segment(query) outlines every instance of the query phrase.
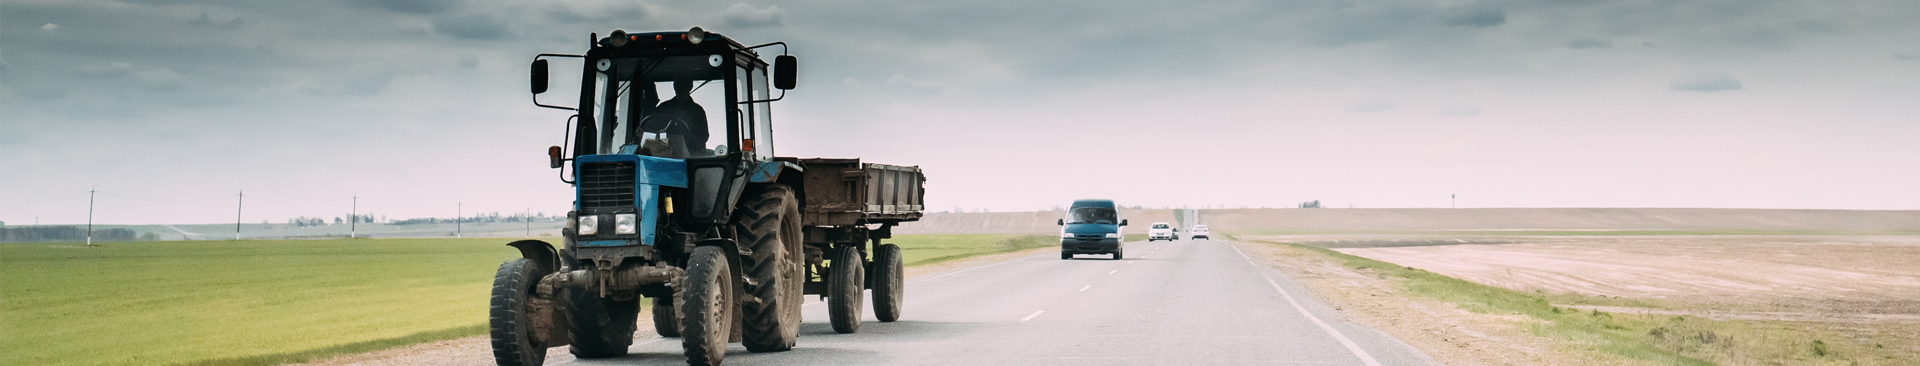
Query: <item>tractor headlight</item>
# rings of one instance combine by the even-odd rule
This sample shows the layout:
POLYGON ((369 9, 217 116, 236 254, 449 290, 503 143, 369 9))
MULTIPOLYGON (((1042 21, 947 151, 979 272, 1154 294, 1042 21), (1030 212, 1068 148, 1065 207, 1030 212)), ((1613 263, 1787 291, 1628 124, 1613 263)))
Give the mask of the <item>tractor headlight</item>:
POLYGON ((636 234, 636 214, 618 214, 614 215, 615 234, 636 234))
POLYGON ((593 235, 597 234, 598 219, 598 215, 585 215, 578 217, 577 231, 579 235, 593 235))
POLYGON ((1107 238, 1119 238, 1121 237, 1119 233, 1108 233, 1104 235, 1107 238))

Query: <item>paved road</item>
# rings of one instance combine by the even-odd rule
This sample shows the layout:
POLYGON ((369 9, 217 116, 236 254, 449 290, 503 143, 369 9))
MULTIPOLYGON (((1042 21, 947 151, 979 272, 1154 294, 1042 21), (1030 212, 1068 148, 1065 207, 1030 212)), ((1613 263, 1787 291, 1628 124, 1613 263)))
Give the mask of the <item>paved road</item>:
MULTIPOLYGON (((809 295, 797 348, 789 352, 751 353, 734 343, 725 361, 730 365, 920 364, 933 365, 1028 364, 1071 365, 1194 364, 1431 365, 1433 360, 1387 334, 1347 323, 1281 274, 1258 266, 1225 241, 1127 242, 1128 259, 1116 261, 1093 255, 1065 261, 1050 253, 923 277, 909 283, 901 321, 881 324, 872 318, 870 304, 859 334, 836 335, 827 322, 826 306, 809 295)), ((611 360, 555 360, 568 365, 684 365, 679 339, 637 340, 629 356, 611 360)))

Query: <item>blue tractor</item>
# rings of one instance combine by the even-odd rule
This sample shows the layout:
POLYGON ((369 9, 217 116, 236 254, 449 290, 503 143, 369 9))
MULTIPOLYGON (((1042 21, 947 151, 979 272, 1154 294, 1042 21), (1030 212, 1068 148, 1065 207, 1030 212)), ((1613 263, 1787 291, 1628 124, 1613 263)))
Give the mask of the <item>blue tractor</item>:
POLYGON ((921 218, 924 176, 917 167, 862 163, 858 160, 775 157, 771 105, 795 85, 796 60, 781 42, 750 46, 697 27, 687 31, 591 35, 588 52, 581 55, 543 54, 535 57, 530 72, 535 105, 575 112, 568 118, 569 147, 549 147, 550 162, 576 194, 559 250, 544 240, 510 242, 522 255, 501 265, 495 277, 490 306, 490 329, 495 359, 502 366, 541 365, 548 347, 566 346, 580 359, 624 356, 632 342, 643 302, 650 300, 654 330, 663 337, 681 337, 689 364, 721 364, 728 343, 740 342, 751 352, 787 351, 796 345, 803 294, 816 294, 828 301, 833 328, 842 334, 858 331, 864 291, 871 288, 875 317, 884 323, 899 319, 903 294, 901 250, 883 243, 895 225, 921 218), (538 97, 548 91, 551 59, 580 59, 579 99, 575 107, 544 104, 538 97), (779 45, 783 51, 768 64, 758 50, 779 45))

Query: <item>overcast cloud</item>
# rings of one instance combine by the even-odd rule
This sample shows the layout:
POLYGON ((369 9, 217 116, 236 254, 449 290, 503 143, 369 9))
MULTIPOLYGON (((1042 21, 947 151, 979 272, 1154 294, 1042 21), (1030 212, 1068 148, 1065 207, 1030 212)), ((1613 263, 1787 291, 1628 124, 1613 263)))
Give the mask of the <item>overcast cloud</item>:
POLYGON ((247 221, 342 215, 356 194, 362 209, 395 217, 449 216, 457 202, 470 211, 566 211, 570 191, 545 164, 544 148, 561 142, 566 112, 533 107, 526 93, 527 64, 535 53, 581 53, 591 32, 707 29, 752 44, 786 40, 802 62, 801 86, 776 106, 780 155, 848 157, 927 168, 933 208, 1020 210, 1050 207, 1076 197, 1105 196, 1130 204, 1288 206, 1311 199, 1336 207, 1443 207, 1457 193, 1462 207, 1707 207, 1920 209, 1920 170, 1897 168, 1920 166, 1920 61, 1920 2, 1893 0, 1826 2, 1682 0, 1429 2, 1312 0, 1291 1, 809 2, 358 0, 324 2, 24 0, 0 6, 0 222, 84 223, 86 190, 99 186, 99 222, 190 223, 231 221, 234 192, 248 190, 247 221))

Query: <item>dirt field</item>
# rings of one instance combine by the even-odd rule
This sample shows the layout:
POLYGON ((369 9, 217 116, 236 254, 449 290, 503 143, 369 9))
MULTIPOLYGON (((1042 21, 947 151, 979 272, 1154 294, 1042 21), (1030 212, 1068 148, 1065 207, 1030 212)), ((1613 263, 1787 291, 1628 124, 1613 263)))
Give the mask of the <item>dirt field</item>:
POLYGON ((1457 242, 1509 242, 1505 244, 1471 244, 1416 246, 1394 246, 1413 239, 1356 236, 1336 237, 1285 237, 1276 239, 1332 248, 1345 253, 1423 269, 1466 280, 1519 290, 1673 300, 1677 302, 1806 308, 1867 319, 1920 320, 1920 265, 1920 236, 1788 236, 1700 235, 1696 236, 1506 236, 1450 238, 1457 242))
MULTIPOLYGON (((1476 208, 1472 209, 1396 208, 1359 209, 1330 208, 1322 209, 1199 209, 1200 220, 1216 232, 1387 231, 1475 230, 1681 230, 1814 231, 1904 231, 1908 234, 1920 234, 1920 211, 1861 210, 1749 209, 1655 208, 1476 208)), ((898 233, 1050 233, 1059 231, 1054 221, 1065 214, 1061 211, 1035 212, 941 213, 928 214, 922 221, 896 229, 898 233)), ((1172 209, 1125 209, 1120 214, 1136 226, 1158 221, 1175 222, 1172 209)), ((1131 231, 1144 232, 1138 227, 1130 226, 1131 231)))
MULTIPOLYGON (((1244 236, 1240 238, 1305 244, 1497 287, 1556 295, 1554 304, 1583 311, 1668 316, 1688 316, 1741 323, 1758 330, 1745 336, 1769 339, 1745 341, 1756 347, 1804 348, 1823 337, 1825 344, 1848 349, 1845 356, 1861 364, 1901 364, 1920 360, 1920 265, 1920 235, 1584 235, 1557 232, 1552 235, 1518 235, 1482 231, 1453 234, 1331 234, 1244 236)), ((1790 351, 1767 355, 1690 350, 1688 354, 1728 364, 1816 364, 1819 358, 1790 351)))

